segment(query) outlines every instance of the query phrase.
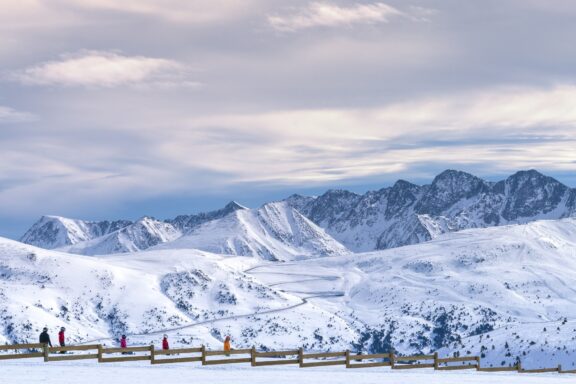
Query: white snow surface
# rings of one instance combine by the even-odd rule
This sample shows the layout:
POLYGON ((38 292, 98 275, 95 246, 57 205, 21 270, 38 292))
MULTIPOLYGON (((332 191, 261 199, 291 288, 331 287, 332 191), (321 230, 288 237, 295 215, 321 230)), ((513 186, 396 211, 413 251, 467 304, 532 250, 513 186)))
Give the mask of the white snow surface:
POLYGON ((266 384, 275 383, 320 383, 329 382, 333 384, 462 384, 561 384, 574 382, 572 375, 546 374, 488 373, 478 373, 473 371, 457 372, 440 372, 427 369, 412 371, 393 371, 387 368, 353 369, 346 369, 342 367, 324 367, 301 369, 295 366, 279 367, 264 367, 252 368, 245 364, 235 365, 203 367, 196 363, 160 365, 153 366, 142 362, 99 364, 92 362, 58 362, 54 363, 28 362, 4 362, 0 363, 0 381, 12 383, 77 384, 97 384, 105 382, 109 384, 140 383, 180 383, 184 382, 207 383, 266 384))
POLYGON ((100 255, 130 252, 136 252, 144 250, 158 244, 175 240, 182 235, 180 231, 170 224, 147 217, 143 217, 134 223, 109 234, 85 241, 75 242, 71 245, 58 248, 57 249, 64 252, 87 255, 100 255))
MULTIPOLYGON (((128 333, 131 344, 147 344, 159 341, 159 334, 167 333, 175 346, 204 344, 219 349, 224 335, 231 335, 235 346, 279 349, 301 347, 311 351, 352 349, 366 352, 387 351, 392 347, 400 354, 439 351, 441 355, 482 355, 483 366, 511 365, 519 358, 525 368, 553 367, 561 364, 567 369, 574 367, 576 354, 576 218, 509 226, 469 230, 443 235, 427 243, 371 253, 301 259, 289 253, 285 262, 270 262, 255 258, 237 257, 187 249, 159 249, 100 257, 88 257, 41 249, 0 238, 0 314, 3 326, 0 330, 0 343, 35 341, 41 328, 47 326, 54 331, 62 325, 67 327, 71 342, 101 342, 111 345, 119 334, 128 333)), ((244 220, 257 220, 253 213, 244 220)))
POLYGON ((260 259, 274 261, 286 261, 317 257, 344 255, 350 253, 346 248, 331 237, 322 229, 284 202, 267 203, 259 209, 248 210, 238 210, 221 219, 210 221, 194 229, 188 234, 172 242, 159 245, 154 249, 180 249, 185 248, 198 249, 214 253, 244 256, 252 256, 260 259))

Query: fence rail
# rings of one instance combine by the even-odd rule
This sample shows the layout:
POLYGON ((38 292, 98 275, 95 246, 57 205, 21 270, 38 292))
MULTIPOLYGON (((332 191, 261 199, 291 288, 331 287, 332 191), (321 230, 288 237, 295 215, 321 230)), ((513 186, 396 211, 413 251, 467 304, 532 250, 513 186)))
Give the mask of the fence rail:
POLYGON ((432 355, 424 355, 402 356, 397 357, 395 355, 392 366, 392 369, 410 369, 431 368, 435 368, 435 362, 438 358, 438 354, 436 353, 432 355), (434 361, 431 363, 420 363, 421 360, 427 361, 430 360, 434 361), (416 364, 412 363, 416 361, 416 364))
POLYGON ((153 345, 122 348, 104 348, 101 344, 76 346, 54 347, 38 343, 26 344, 0 345, 0 356, 0 360, 43 358, 45 362, 51 362, 71 360, 97 359, 98 363, 104 363, 138 361, 149 361, 153 364, 159 364, 199 362, 203 365, 211 365, 245 363, 250 363, 252 367, 295 364, 301 368, 342 365, 349 368, 390 367, 394 369, 409 369, 430 368, 441 370, 475 369, 482 372, 516 371, 520 373, 548 373, 555 372, 563 374, 576 374, 576 369, 570 370, 563 370, 561 365, 551 368, 524 369, 520 362, 512 366, 502 367, 482 367, 480 357, 476 356, 452 357, 438 357, 437 353, 430 355, 396 356, 393 352, 362 355, 353 355, 350 351, 336 352, 322 352, 304 353, 303 349, 279 351, 267 351, 259 352, 254 348, 225 351, 221 350, 208 350, 204 347, 180 348, 164 350, 156 350, 153 345), (227 358, 215 359, 207 359, 214 356, 224 356, 227 358), (111 354, 123 354, 120 356, 104 357, 111 354), (83 353, 66 354, 66 352, 89 352, 83 353), (245 355, 247 356, 230 358, 236 355, 245 355), (14 353, 1 353, 4 351, 14 351, 14 353), (88 353, 93 350, 97 353, 88 353))
POLYGON ((161 358, 159 359, 155 356, 179 356, 180 354, 203 353, 205 352, 204 348, 199 347, 197 348, 183 348, 175 349, 159 350, 151 349, 151 364, 165 364, 174 363, 197 362, 202 362, 202 355, 198 356, 174 357, 161 358))
POLYGON ((264 366, 282 365, 299 364, 300 362, 300 350, 279 351, 257 352, 254 347, 251 351, 251 364, 253 367, 264 366), (277 360, 257 361, 258 357, 263 358, 274 358, 277 360), (286 356, 298 356, 295 358, 288 359, 286 356))

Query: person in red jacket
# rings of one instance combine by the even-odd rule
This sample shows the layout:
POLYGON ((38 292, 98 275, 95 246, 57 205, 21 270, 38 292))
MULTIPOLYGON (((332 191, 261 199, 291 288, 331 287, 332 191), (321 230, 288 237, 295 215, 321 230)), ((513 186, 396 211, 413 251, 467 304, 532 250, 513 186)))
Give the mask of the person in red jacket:
MULTIPOLYGON (((61 327, 59 333, 58 332, 59 343, 61 347, 65 347, 65 327, 61 327)), ((64 351, 60 351, 61 354, 63 354, 66 352, 64 351)))
POLYGON ((162 349, 164 350, 168 350, 169 348, 168 336, 165 333, 162 340, 162 349))
MULTIPOLYGON (((121 339, 120 340, 120 347, 123 348, 127 348, 127 340, 126 335, 122 335, 121 339)), ((128 354, 128 352, 122 352, 122 354, 128 354)))

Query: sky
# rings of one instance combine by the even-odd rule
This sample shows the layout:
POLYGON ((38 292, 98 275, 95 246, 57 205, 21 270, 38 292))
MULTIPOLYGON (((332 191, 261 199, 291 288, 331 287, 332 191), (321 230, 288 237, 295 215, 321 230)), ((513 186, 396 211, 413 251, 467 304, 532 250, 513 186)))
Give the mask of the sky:
POLYGON ((409 1, 205 0, 0 0, 0 236, 18 238, 41 215, 49 214, 90 220, 132 218, 148 215, 163 218, 219 208, 232 199, 251 207, 295 193, 318 194, 332 187, 361 192, 388 186, 398 179, 427 184, 443 169, 460 169, 495 182, 521 169, 536 169, 572 187, 576 186, 576 61, 576 3, 572 0, 419 0, 409 1))

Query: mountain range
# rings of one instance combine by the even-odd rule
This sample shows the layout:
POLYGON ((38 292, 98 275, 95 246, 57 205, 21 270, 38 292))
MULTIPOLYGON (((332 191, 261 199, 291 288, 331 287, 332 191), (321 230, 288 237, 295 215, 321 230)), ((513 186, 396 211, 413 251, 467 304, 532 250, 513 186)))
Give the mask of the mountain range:
POLYGON ((113 343, 119 334, 127 333, 133 344, 149 344, 166 332, 177 345, 220 345, 225 335, 231 335, 236 346, 267 349, 348 350, 379 353, 394 349, 398 354, 439 353, 480 354, 489 366, 512 365, 520 358, 526 368, 557 364, 576 369, 576 304, 576 294, 576 191, 535 171, 521 171, 499 182, 488 182, 464 172, 448 170, 435 177, 431 184, 420 186, 401 180, 390 187, 361 194, 332 189, 320 196, 293 195, 252 210, 234 202, 216 211, 160 220, 145 216, 135 221, 127 220, 92 222, 45 215, 29 229, 19 242, 0 238, 0 343, 35 341, 40 328, 68 327, 71 341, 113 343))
POLYGON ((443 233, 511 224, 520 224, 542 219, 560 219, 576 215, 576 191, 534 170, 520 171, 499 182, 489 182, 462 171, 446 170, 434 178, 431 184, 419 186, 403 180, 397 181, 393 186, 358 194, 344 190, 330 190, 318 197, 293 195, 280 202, 268 203, 257 209, 249 209, 235 202, 230 203, 220 210, 204 213, 184 215, 162 221, 146 216, 134 222, 127 220, 92 222, 45 215, 29 229, 19 241, 48 249, 59 249, 69 252, 91 255, 139 251, 175 241, 182 246, 213 252, 256 257, 268 260, 284 260, 310 253, 317 256, 387 249, 429 241, 443 233))

